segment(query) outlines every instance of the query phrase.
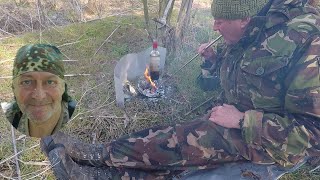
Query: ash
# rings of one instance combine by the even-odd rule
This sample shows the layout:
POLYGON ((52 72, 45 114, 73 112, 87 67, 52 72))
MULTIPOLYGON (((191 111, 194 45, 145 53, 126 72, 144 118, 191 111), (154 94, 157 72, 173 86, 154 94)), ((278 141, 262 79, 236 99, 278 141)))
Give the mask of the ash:
POLYGON ((166 98, 166 97, 172 90, 171 86, 166 86, 161 83, 162 81, 162 79, 156 80, 153 82, 156 84, 157 88, 154 92, 154 90, 152 90, 152 86, 147 82, 143 76, 136 81, 138 82, 129 82, 129 80, 126 84, 125 82, 124 91, 126 95, 125 99, 128 101, 129 100, 136 97, 136 98, 145 99, 152 101, 157 101, 162 98, 166 98))

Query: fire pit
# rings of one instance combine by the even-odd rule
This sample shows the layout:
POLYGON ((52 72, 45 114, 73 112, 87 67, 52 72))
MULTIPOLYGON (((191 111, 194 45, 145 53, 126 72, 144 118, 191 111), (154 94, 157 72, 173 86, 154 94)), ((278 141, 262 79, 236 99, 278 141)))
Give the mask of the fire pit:
POLYGON ((144 76, 139 77, 137 84, 137 88, 140 93, 145 96, 151 98, 161 97, 164 93, 164 89, 161 84, 161 79, 156 80, 152 80, 149 73, 149 68, 147 67, 145 71, 144 76))
MULTIPOLYGON (((138 93, 145 97, 153 99, 162 97, 164 95, 165 89, 164 85, 161 82, 161 77, 159 80, 149 81, 145 74, 150 76, 148 71, 149 67, 148 68, 150 57, 150 53, 152 49, 151 47, 143 51, 138 53, 134 53, 128 54, 121 58, 117 64, 114 70, 114 77, 116 97, 117 106, 124 107, 124 99, 129 99, 136 96, 139 97, 138 93)), ((162 47, 157 47, 160 52, 160 72, 164 68, 166 53, 166 49, 162 47)))

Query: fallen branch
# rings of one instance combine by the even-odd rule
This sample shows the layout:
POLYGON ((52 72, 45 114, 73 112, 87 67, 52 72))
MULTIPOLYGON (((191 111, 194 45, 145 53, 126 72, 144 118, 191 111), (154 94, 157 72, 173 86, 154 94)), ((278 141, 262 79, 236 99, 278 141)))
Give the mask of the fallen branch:
POLYGON ((23 161, 20 159, 17 160, 25 165, 31 165, 42 166, 46 166, 50 165, 50 163, 46 161, 44 162, 35 162, 31 161, 27 162, 23 161))
POLYGON ((65 46, 71 45, 81 42, 81 40, 78 40, 78 41, 67 43, 57 46, 59 48, 65 46))
POLYGON ((89 76, 92 74, 68 74, 63 76, 68 77, 82 76, 89 76))
MULTIPOLYGON (((17 154, 17 149, 15 135, 14 128, 12 125, 11 128, 12 142, 13 144, 14 154, 17 154)), ((15 156, 15 162, 17 175, 19 180, 21 180, 21 173, 18 160, 18 156, 19 155, 15 156)))

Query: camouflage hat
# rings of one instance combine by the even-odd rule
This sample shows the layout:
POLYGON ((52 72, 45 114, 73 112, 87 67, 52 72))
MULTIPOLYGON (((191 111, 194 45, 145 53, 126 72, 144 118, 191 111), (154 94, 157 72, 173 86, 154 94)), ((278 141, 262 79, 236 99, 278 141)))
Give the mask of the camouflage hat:
POLYGON ((233 19, 241 19, 246 17, 250 17, 255 15, 270 1, 268 0, 213 0, 211 7, 211 11, 214 18, 233 19))
POLYGON ((22 74, 29 72, 37 71, 42 72, 48 72, 54 74, 58 76, 62 79, 64 79, 64 75, 65 71, 62 59, 62 55, 58 48, 54 46, 46 44, 30 44, 22 47, 18 50, 16 57, 14 61, 13 72, 13 78, 14 78, 22 74))

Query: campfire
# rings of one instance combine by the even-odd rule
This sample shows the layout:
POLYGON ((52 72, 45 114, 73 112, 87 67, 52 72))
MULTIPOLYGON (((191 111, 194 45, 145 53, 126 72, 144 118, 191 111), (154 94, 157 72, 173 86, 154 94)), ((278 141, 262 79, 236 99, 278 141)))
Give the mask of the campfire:
MULTIPOLYGON (((145 100, 156 101, 166 97, 168 92, 170 92, 170 86, 168 86, 162 78, 166 78, 166 76, 158 78, 160 74, 154 73, 158 71, 156 71, 150 62, 151 60, 151 53, 153 46, 140 52, 127 54, 120 59, 117 63, 114 69, 114 81, 116 97, 116 102, 119 107, 124 107, 126 101, 130 101, 130 99, 140 98, 145 100), (147 99, 142 97, 147 97, 147 99), (143 75, 146 74, 146 77, 143 75)), ((158 49, 161 55, 160 60, 159 72, 163 71, 164 65, 165 65, 166 49, 159 46, 158 49)))
POLYGON ((164 91, 161 85, 160 79, 156 80, 152 80, 151 76, 150 75, 149 67, 147 66, 144 73, 144 76, 140 77, 138 80, 138 85, 137 83, 138 90, 141 94, 145 96, 150 98, 159 97, 164 94, 164 91))
POLYGON ((156 91, 157 89, 157 87, 154 81, 152 81, 152 79, 150 75, 149 67, 147 65, 145 72, 144 71, 144 76, 146 80, 151 86, 151 91, 152 93, 156 91))

